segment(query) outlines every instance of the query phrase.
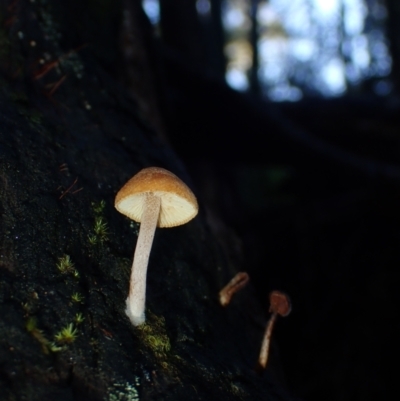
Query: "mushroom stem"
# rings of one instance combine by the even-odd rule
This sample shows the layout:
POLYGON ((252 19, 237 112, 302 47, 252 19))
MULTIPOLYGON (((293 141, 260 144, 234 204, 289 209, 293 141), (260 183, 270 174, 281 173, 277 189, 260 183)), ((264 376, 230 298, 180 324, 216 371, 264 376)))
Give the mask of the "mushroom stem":
POLYGON ((278 313, 273 313, 270 318, 267 324, 267 325, 263 339, 259 356, 258 364, 258 368, 261 369, 265 369, 268 360, 272 331, 276 320, 277 314, 278 313))
POLYGON ((284 317, 290 314, 291 310, 291 304, 290 299, 288 295, 282 292, 274 290, 269 294, 270 302, 270 307, 269 311, 273 313, 272 314, 267 324, 262 344, 258 362, 256 370, 260 372, 266 367, 268 359, 272 330, 276 320, 277 315, 284 317))
POLYGON ((230 303, 231 299, 234 294, 245 286, 249 280, 249 275, 245 272, 238 272, 229 282, 219 293, 219 300, 221 305, 225 307, 230 303))
POLYGON ((140 229, 135 250, 130 279, 129 295, 126 300, 126 308, 125 312, 135 327, 145 322, 145 306, 146 284, 146 279, 148 263, 153 240, 159 217, 161 201, 159 197, 152 193, 146 193, 146 202, 144 202, 144 206, 140 229))

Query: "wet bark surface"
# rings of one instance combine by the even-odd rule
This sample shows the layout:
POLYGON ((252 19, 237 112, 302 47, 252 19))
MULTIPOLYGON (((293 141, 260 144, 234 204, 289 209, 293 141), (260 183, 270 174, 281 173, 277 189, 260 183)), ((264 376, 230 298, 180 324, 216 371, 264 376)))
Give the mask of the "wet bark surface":
MULTIPOLYGON (((196 191, 183 165, 151 123, 151 109, 143 91, 121 85, 113 74, 118 58, 113 40, 104 36, 104 30, 122 15, 114 14, 112 3, 26 1, 1 1, 0 176, 0 400, 7 400, 282 400, 293 399, 282 389, 278 359, 272 355, 271 366, 262 376, 254 372, 265 320, 250 287, 242 291, 226 310, 218 305, 218 291, 235 273, 206 223, 204 207, 200 198, 200 212, 197 218, 183 227, 157 230, 149 264, 147 308, 147 324, 133 328, 124 312, 132 257, 139 226, 114 210, 114 195, 128 179, 143 167, 154 165, 170 169, 196 191), (107 65, 105 54, 116 62, 107 65)), ((139 72, 143 60, 140 55, 135 59, 139 72)), ((135 76, 133 61, 128 75, 135 76)))

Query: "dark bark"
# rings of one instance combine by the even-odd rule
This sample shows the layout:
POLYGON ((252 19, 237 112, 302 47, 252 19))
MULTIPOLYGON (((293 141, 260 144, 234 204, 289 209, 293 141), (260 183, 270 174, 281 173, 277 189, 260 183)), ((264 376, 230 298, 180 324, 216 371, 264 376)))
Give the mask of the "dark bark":
POLYGON ((130 266, 138 227, 116 212, 113 206, 115 193, 132 175, 145 166, 156 165, 171 170, 192 186, 190 178, 177 156, 162 139, 162 122, 154 68, 149 68, 151 57, 136 4, 88 1, 2 0, 1 5, 0 184, 0 400, 7 400, 225 400, 291 400, 274 377, 279 376, 279 362, 274 353, 264 375, 258 376, 254 371, 265 319, 250 286, 241 292, 228 309, 222 310, 217 303, 218 290, 236 273, 216 244, 216 240, 205 221, 205 208, 200 197, 201 210, 199 216, 185 227, 157 231, 149 268, 147 325, 133 329, 124 313, 130 266), (71 323, 76 330, 76 338, 58 350, 57 335, 71 323), (120 76, 121 68, 130 70, 124 74, 125 81, 120 76), (127 88, 121 82, 130 82, 127 88))

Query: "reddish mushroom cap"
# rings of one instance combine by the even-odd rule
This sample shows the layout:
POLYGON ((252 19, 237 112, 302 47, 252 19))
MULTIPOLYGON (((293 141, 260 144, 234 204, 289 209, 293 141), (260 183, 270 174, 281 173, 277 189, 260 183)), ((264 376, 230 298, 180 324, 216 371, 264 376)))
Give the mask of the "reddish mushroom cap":
POLYGON ((270 306, 269 310, 270 312, 279 314, 279 315, 284 317, 290 314, 291 310, 291 304, 290 299, 288 295, 282 292, 278 291, 272 291, 269 296, 270 300, 270 306))

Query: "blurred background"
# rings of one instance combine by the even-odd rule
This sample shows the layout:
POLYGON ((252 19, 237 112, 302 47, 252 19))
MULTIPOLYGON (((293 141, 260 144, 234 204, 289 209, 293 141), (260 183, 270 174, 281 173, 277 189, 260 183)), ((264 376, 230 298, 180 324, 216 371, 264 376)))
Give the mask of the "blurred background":
POLYGON ((164 97, 162 106, 166 137, 190 171, 212 227, 235 269, 248 271, 267 316, 269 292, 273 289, 285 290, 293 300, 293 313, 278 323, 274 338, 277 342, 288 389, 306 400, 363 400, 384 399, 396 393, 395 364, 399 357, 397 344, 400 328, 396 310, 399 303, 400 184, 400 107, 399 84, 400 32, 400 3, 396 0, 217 0, 142 0, 142 7, 151 25, 152 33, 162 57, 155 63, 159 68, 164 97))

